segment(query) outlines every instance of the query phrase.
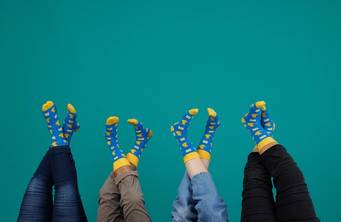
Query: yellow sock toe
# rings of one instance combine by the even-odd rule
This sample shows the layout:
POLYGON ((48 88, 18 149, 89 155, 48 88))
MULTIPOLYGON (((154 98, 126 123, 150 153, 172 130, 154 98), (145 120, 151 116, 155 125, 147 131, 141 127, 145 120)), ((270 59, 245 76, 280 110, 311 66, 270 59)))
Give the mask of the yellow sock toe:
POLYGON ((42 105, 42 111, 45 111, 52 107, 54 104, 52 101, 48 101, 42 105))
POLYGON ((259 102, 255 102, 257 103, 255 104, 257 108, 261 108, 265 107, 265 103, 266 105, 265 101, 257 101, 259 102))
POLYGON ((138 124, 138 120, 136 119, 128 119, 128 123, 133 125, 137 125, 138 124))
POLYGON ((111 116, 107 118, 106 123, 107 125, 111 125, 115 124, 119 122, 119 118, 116 116, 111 116))
POLYGON ((199 109, 195 108, 188 110, 189 113, 194 116, 195 115, 199 112, 199 109))
POLYGON ((208 114, 210 117, 216 117, 217 114, 216 114, 215 110, 211 108, 207 108, 208 114))
POLYGON ((70 104, 67 104, 67 110, 71 113, 75 114, 77 112, 75 108, 72 104, 68 103, 70 104))

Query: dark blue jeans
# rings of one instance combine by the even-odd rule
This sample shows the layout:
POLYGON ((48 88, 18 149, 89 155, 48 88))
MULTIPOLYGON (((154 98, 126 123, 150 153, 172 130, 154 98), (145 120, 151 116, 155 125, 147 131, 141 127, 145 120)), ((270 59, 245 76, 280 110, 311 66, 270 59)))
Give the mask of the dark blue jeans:
POLYGON ((74 161, 69 147, 56 147, 54 148, 50 148, 43 158, 35 173, 27 187, 21 206, 18 218, 18 221, 33 222, 53 221, 56 222, 60 221, 67 222, 82 222, 87 220, 81 200, 77 183, 77 174, 74 161), (54 186, 54 195, 53 197, 52 190, 54 186))

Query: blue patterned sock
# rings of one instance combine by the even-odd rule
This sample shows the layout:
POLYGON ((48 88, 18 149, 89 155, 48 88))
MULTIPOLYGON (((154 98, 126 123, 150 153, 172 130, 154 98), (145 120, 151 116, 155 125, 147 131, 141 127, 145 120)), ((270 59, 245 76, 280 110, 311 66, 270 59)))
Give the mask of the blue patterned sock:
POLYGON ((210 160, 211 152, 213 145, 213 138, 217 129, 220 125, 220 122, 218 117, 216 113, 212 108, 209 108, 207 109, 209 117, 207 121, 205 131, 203 136, 199 144, 198 148, 198 152, 201 158, 205 159, 210 160))
MULTIPOLYGON (((257 146, 258 151, 263 148, 267 145, 271 143, 276 143, 276 142, 269 133, 270 131, 265 130, 262 124, 262 120, 261 113, 262 115, 262 110, 261 108, 265 106, 265 102, 264 101, 260 101, 255 104, 252 104, 249 110, 249 112, 244 115, 241 120, 244 126, 248 130, 257 146)), ((268 121, 266 122, 265 123, 265 118, 263 123, 268 125, 268 121)))
POLYGON ((63 131, 64 137, 68 142, 70 144, 73 133, 77 131, 80 127, 80 126, 76 119, 77 115, 77 111, 76 110, 72 104, 68 104, 67 107, 67 114, 64 121, 63 126, 63 131))
POLYGON ((57 111, 56 107, 52 101, 48 101, 42 105, 42 110, 45 118, 47 122, 49 131, 51 135, 51 147, 63 146, 68 145, 68 144, 67 140, 65 140, 60 122, 58 119, 57 111))
POLYGON ((119 168, 125 166, 129 166, 130 164, 128 160, 126 159, 125 155, 121 149, 118 140, 118 128, 119 118, 115 116, 112 116, 107 119, 106 124, 106 136, 107 144, 109 147, 112 153, 113 161, 113 170, 115 171, 119 168))
POLYGON ((171 127, 171 131, 173 134, 178 143, 183 156, 183 159, 185 163, 190 160, 196 158, 200 158, 199 154, 196 152, 197 150, 193 145, 191 141, 188 139, 187 135, 187 131, 189 127, 189 125, 193 117, 198 113, 198 109, 191 109, 186 112, 186 113, 180 120, 179 122, 174 123, 171 127))
POLYGON ((136 135, 135 142, 134 146, 127 155, 127 158, 131 164, 132 163, 136 168, 138 166, 139 160, 141 156, 141 155, 145 148, 147 143, 152 136, 153 135, 152 131, 148 128, 144 128, 142 123, 139 121, 135 119, 130 119, 129 118, 128 123, 133 125, 134 126, 136 135))
POLYGON ((261 124, 264 129, 266 132, 268 136, 272 137, 275 129, 275 124, 272 119, 264 103, 264 105, 260 108, 262 109, 261 118, 261 124))

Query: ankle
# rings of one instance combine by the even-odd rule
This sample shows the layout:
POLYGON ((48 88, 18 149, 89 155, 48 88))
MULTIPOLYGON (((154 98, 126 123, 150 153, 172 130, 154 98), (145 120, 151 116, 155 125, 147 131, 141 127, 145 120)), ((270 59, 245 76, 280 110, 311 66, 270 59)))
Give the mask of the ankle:
POLYGON ((114 171, 114 175, 115 177, 119 175, 128 173, 129 172, 133 171, 133 167, 131 166, 123 166, 119 168, 114 171))
POLYGON ((205 159, 201 158, 202 163, 203 163, 206 168, 207 169, 208 169, 210 162, 210 160, 205 159))
POLYGON ((200 158, 195 158, 190 160, 185 163, 186 170, 190 178, 191 178, 196 175, 204 172, 208 172, 207 168, 205 166, 201 160, 200 158))
POLYGON ((266 151, 275 145, 279 143, 275 140, 271 138, 271 140, 269 140, 269 142, 263 144, 262 146, 258 145, 257 147, 259 154, 263 154, 266 151))

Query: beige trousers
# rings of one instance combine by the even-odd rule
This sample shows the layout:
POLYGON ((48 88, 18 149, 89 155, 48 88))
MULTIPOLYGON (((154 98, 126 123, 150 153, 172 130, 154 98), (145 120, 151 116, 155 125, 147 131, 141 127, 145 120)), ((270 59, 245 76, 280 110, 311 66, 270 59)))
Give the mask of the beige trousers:
POLYGON ((142 192, 140 184, 138 179, 138 175, 136 171, 131 171, 125 174, 121 174, 115 177, 113 173, 110 174, 105 182, 102 187, 99 194, 99 202, 97 222, 150 222, 151 220, 144 205, 144 201, 142 192))

